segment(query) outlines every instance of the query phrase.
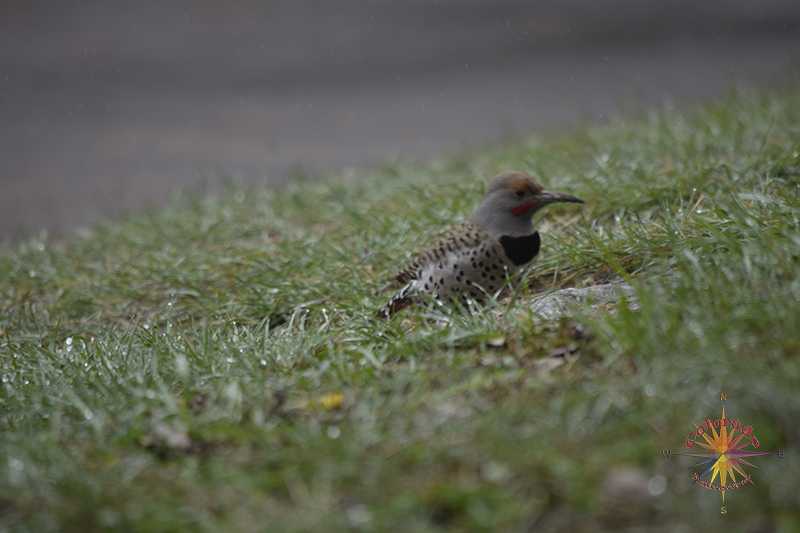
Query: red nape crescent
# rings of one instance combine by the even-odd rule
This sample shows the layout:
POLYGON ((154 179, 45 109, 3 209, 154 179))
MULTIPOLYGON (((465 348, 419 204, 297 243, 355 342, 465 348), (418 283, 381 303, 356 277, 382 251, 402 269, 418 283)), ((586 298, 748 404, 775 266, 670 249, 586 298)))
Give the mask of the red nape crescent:
POLYGON ((537 203, 534 201, 528 201, 519 206, 516 207, 508 211, 515 216, 520 216, 525 214, 528 210, 537 203))

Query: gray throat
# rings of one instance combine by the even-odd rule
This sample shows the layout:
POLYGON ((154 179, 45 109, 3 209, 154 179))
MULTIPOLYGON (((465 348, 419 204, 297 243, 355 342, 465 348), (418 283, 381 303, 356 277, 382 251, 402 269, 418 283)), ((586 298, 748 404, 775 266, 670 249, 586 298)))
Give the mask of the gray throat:
POLYGON ((515 216, 506 211, 498 210, 487 203, 482 203, 470 217, 470 221, 482 228, 492 236, 497 238, 504 235, 514 237, 519 237, 533 234, 536 230, 531 218, 527 216, 515 216))

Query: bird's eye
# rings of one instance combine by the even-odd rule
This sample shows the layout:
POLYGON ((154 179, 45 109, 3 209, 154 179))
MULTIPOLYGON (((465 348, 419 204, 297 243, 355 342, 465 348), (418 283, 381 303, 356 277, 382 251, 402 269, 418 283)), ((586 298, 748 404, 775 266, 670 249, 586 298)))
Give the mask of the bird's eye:
POLYGON ((520 189, 518 189, 514 191, 515 196, 520 198, 524 196, 524 191, 520 189))

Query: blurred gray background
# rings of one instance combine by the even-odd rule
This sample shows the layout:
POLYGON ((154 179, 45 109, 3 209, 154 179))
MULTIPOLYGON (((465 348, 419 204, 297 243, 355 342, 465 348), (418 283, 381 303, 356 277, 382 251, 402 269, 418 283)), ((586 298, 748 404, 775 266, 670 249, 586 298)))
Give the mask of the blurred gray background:
POLYGON ((555 127, 569 129, 585 121, 614 122, 621 107, 637 109, 670 101, 682 109, 724 96, 734 82, 773 88, 796 76, 800 50, 800 1, 794 0, 336 0, 209 1, 191 0, 0 0, 0 238, 15 239, 47 229, 50 235, 167 200, 172 190, 215 190, 222 175, 238 183, 281 183, 296 171, 317 176, 392 161, 414 161, 441 154, 462 154, 474 147, 555 127))

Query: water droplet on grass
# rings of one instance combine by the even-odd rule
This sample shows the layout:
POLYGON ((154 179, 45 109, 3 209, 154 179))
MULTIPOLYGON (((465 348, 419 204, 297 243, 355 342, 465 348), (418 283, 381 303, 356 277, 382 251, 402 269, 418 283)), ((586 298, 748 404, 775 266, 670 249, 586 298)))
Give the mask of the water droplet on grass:
POLYGON ((706 387, 709 394, 714 395, 719 392, 721 386, 720 382, 717 378, 713 378, 708 382, 706 387))
POLYGON ((510 470, 502 462, 491 460, 481 466, 481 475, 487 480, 498 485, 503 485, 511 478, 512 474, 510 470))
POLYGON ((371 520, 371 514, 369 510, 365 504, 359 504, 347 509, 347 516, 353 526, 360 526, 369 523, 371 520))
POLYGON ((654 496, 658 496, 662 494, 666 489, 667 485, 667 480, 664 476, 660 475, 656 475, 649 480, 647 486, 649 493, 654 496))

